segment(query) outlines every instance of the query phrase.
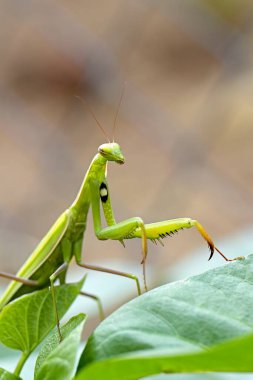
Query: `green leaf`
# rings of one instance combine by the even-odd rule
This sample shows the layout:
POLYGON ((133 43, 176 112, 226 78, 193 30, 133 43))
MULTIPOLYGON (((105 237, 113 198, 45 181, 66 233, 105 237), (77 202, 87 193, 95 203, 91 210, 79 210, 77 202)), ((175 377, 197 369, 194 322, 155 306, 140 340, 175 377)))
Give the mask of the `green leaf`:
POLYGON ((85 318, 85 314, 80 314, 70 319, 61 329, 63 340, 59 345, 59 341, 57 331, 47 339, 38 356, 35 368, 35 380, 62 380, 62 379, 66 380, 71 379, 78 349, 82 330, 85 318))
MULTIPOLYGON (((35 348, 56 325, 51 292, 47 288, 27 295, 20 297, 4 307, 0 315, 0 341, 8 347, 29 353, 35 348)), ((64 315, 79 293, 84 281, 83 279, 79 282, 55 287, 58 312, 60 318, 64 315)))
POLYGON ((99 379, 103 373, 103 379, 134 379, 166 371, 172 372, 219 371, 234 371, 253 370, 253 361, 247 362, 247 351, 252 343, 250 352, 252 352, 253 340, 251 336, 229 346, 230 353, 221 344, 234 338, 253 333, 253 254, 244 260, 230 263, 194 277, 158 288, 135 299, 121 308, 104 321, 95 331, 89 340, 79 362, 79 370, 91 363, 77 379, 99 379), (222 349, 222 360, 218 360, 215 353, 222 349), (218 345, 212 352, 210 346, 218 345), (235 358, 240 356, 239 364, 235 358))
POLYGON ((21 380, 21 378, 1 368, 0 369, 0 380, 21 380))
POLYGON ((171 354, 167 350, 155 352, 151 350, 144 353, 140 351, 137 355, 129 355, 99 361, 89 365, 81 371, 75 379, 78 380, 98 380, 102 378, 106 380, 137 380, 146 376, 159 373, 202 372, 253 372, 252 350, 253 344, 253 334, 240 338, 238 338, 213 347, 208 350, 203 350, 196 353, 188 353, 175 355, 171 354))
POLYGON ((186 373, 188 374, 172 374, 174 375, 168 374, 162 374, 154 375, 143 378, 141 379, 144 380, 250 380, 246 374, 246 379, 244 374, 242 375, 236 374, 236 377, 232 374, 208 373, 202 374, 204 373, 198 374, 192 374, 186 373))

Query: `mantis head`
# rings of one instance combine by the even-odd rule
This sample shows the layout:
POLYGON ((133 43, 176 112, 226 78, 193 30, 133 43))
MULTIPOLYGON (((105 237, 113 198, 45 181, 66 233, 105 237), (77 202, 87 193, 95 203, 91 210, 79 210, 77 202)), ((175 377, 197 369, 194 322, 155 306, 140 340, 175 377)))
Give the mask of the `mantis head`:
POLYGON ((123 155, 120 147, 118 143, 113 142, 111 143, 106 143, 99 146, 98 151, 106 160, 110 161, 114 161, 119 164, 124 164, 125 159, 123 155))

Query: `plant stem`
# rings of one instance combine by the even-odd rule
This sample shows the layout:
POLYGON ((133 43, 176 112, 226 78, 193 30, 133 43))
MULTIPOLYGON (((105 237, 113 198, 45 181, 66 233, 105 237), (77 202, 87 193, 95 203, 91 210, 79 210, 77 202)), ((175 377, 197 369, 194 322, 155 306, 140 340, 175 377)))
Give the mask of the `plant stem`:
POLYGON ((18 362, 14 372, 15 375, 19 376, 20 373, 24 365, 30 354, 30 352, 25 352, 27 351, 23 352, 19 360, 19 362, 18 362))

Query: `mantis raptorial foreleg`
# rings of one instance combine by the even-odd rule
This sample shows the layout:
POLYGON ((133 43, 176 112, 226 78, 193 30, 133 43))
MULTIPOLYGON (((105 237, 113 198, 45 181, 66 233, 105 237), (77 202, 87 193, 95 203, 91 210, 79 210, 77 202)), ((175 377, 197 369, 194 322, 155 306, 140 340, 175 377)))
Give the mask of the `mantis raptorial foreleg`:
POLYGON ((123 241, 123 239, 129 239, 133 237, 133 235, 137 229, 140 231, 140 237, 142 240, 142 262, 144 262, 147 254, 147 239, 146 228, 142 219, 138 217, 135 217, 128 219, 102 229, 96 231, 96 235, 100 240, 104 240, 109 239, 123 241))
MULTIPOLYGON (((201 224, 196 220, 189 218, 179 218, 177 219, 173 219, 155 223, 147 224, 145 226, 146 233, 148 238, 154 242, 158 241, 172 235, 182 229, 195 227, 207 243, 210 249, 211 253, 209 259, 211 259, 215 250, 227 261, 232 261, 236 259, 229 259, 215 246, 212 239, 201 224)), ((134 232, 132 237, 137 237, 141 238, 141 231, 142 230, 138 229, 134 232)))
MULTIPOLYGON (((141 238, 142 240, 142 259, 144 283, 145 288, 147 291, 145 271, 145 263, 147 252, 147 238, 154 242, 159 241, 164 238, 173 234, 179 230, 182 229, 195 227, 208 244, 211 252, 209 259, 210 260, 213 255, 215 248, 226 261, 230 261, 221 251, 216 248, 210 236, 198 221, 190 218, 180 218, 149 224, 145 224, 141 218, 137 217, 131 218, 118 223, 116 223, 111 203, 107 181, 105 176, 100 184, 95 180, 90 182, 91 192, 91 199, 95 234, 99 239, 103 240, 107 239, 118 240, 123 243, 124 239, 141 238), (107 221, 108 226, 102 229, 100 211, 100 200, 101 200, 106 221, 107 221)), ((89 269, 101 270, 94 267, 85 266, 89 269)), ((105 270, 110 273, 114 272, 110 270, 105 270)), ((125 276, 132 278, 129 274, 125 276)))
MULTIPOLYGON (((147 253, 147 238, 154 242, 169 236, 182 229, 195 227, 207 243, 211 251, 209 259, 210 261, 215 249, 227 261, 231 261, 217 248, 215 246, 212 239, 200 223, 196 220, 189 218, 180 218, 149 224, 145 224, 141 218, 137 217, 131 218, 118 223, 115 221, 110 199, 106 178, 100 187, 100 194, 97 190, 98 188, 97 184, 91 185, 94 190, 92 194, 92 206, 95 232, 97 237, 102 240, 107 239, 118 240, 122 242, 124 239, 141 238, 142 240, 142 256, 143 272, 145 289, 147 290, 145 274, 145 261, 147 253), (101 199, 104 211, 105 217, 109 226, 102 229, 101 222, 99 203, 99 197, 101 199)), ((105 270, 110 273, 114 271, 105 270)), ((95 267, 91 268, 88 269, 95 269, 95 267)), ((128 274, 127 277, 131 277, 128 274)))
MULTIPOLYGON (((144 283, 145 289, 147 290, 145 271, 145 261, 147 254, 147 239, 145 227, 143 220, 139 217, 135 217, 116 223, 111 205, 107 184, 105 178, 101 186, 97 186, 97 182, 95 181, 90 184, 92 192, 91 193, 91 199, 95 234, 99 240, 105 240, 109 239, 114 240, 118 240, 122 243, 125 238, 130 238, 136 229, 140 229, 140 237, 142 241, 142 259, 144 283), (100 198, 101 198, 104 210, 105 217, 108 224, 108 226, 102 229, 100 210, 100 198)), ((81 247, 79 247, 76 256, 77 263, 85 268, 122 276, 135 280, 137 286, 138 294, 141 294, 140 284, 138 278, 134 275, 127 273, 110 269, 93 266, 81 263, 81 247)))

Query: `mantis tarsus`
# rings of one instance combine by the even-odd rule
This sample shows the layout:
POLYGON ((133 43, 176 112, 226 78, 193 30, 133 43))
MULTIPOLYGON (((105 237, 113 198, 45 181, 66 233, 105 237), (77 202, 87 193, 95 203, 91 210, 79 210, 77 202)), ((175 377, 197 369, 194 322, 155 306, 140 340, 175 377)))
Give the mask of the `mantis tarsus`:
MULTIPOLYGON (((111 239, 120 241, 124 245, 124 239, 140 238, 142 243, 142 260, 145 290, 147 290, 145 272, 145 262, 147 254, 147 239, 155 242, 172 234, 181 229, 195 227, 208 244, 211 252, 209 260, 216 249, 226 261, 230 261, 214 244, 211 238, 198 221, 188 218, 181 218, 149 224, 145 224, 140 217, 134 217, 117 223, 115 220, 110 198, 106 174, 108 161, 113 161, 119 164, 123 164, 125 160, 120 147, 116 142, 109 142, 100 146, 97 153, 93 159, 85 176, 79 192, 74 202, 67 210, 63 212, 15 276, 0 271, 0 276, 13 280, 9 285, 0 300, 0 309, 14 299, 22 295, 50 285, 59 335, 61 340, 60 326, 55 299, 54 283, 57 278, 64 284, 67 269, 73 256, 78 265, 87 269, 110 273, 133 279, 136 283, 138 294, 142 294, 139 280, 135 275, 84 263, 81 258, 83 237, 86 227, 87 214, 91 205, 95 232, 98 239, 103 240, 111 239), (107 225, 104 229, 101 223, 100 203, 101 201, 107 225)), ((104 131, 95 117, 100 128, 104 131)))

